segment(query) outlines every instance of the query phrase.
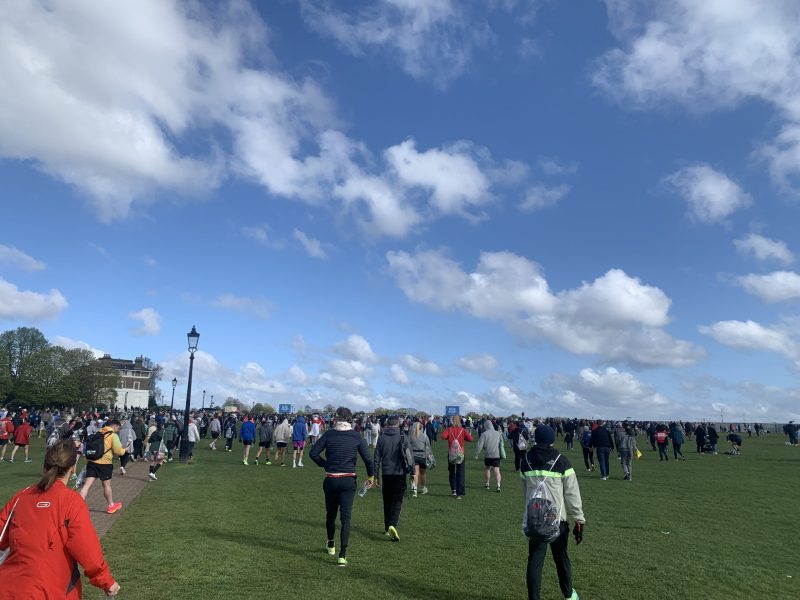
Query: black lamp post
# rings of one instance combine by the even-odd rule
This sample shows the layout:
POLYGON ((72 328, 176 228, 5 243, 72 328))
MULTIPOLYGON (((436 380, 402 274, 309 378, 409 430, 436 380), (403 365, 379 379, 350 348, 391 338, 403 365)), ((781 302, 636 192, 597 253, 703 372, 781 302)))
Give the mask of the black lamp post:
POLYGON ((188 437, 190 408, 192 379, 194 354, 196 350, 200 335, 196 330, 194 325, 191 331, 187 334, 188 344, 188 349, 190 353, 190 366, 187 387, 186 405, 185 408, 183 430, 180 449, 180 461, 186 463, 189 458, 189 446, 188 437))
POLYGON ((206 393, 206 390, 203 390, 202 394, 203 394, 201 409, 202 410, 204 410, 204 406, 206 393))
POLYGON ((213 410, 214 402, 214 397, 213 393, 210 397, 210 406, 213 410))
POLYGON ((174 413, 174 402, 175 390, 177 383, 177 379, 173 377, 172 384, 172 397, 170 411, 170 419, 174 413))

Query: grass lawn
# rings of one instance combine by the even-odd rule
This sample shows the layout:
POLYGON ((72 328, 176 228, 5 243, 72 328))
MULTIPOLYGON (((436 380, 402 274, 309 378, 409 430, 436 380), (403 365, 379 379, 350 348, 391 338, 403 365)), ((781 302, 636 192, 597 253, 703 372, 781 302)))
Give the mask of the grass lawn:
MULTIPOLYGON (((522 499, 512 460, 507 459, 503 494, 483 490, 482 461, 468 460, 466 497, 461 503, 449 497, 444 443, 437 444, 439 467, 430 473, 429 495, 406 499, 400 525, 401 542, 394 545, 383 536, 381 491, 371 490, 364 499, 356 497, 347 569, 340 569, 324 551, 325 535, 321 470, 306 457, 304 469, 241 465, 241 445, 234 446, 234 452, 209 452, 201 441, 194 465, 167 464, 131 506, 126 507, 103 543, 112 571, 122 586, 121 599, 272 598, 426 598, 467 600, 524 598, 527 544, 520 530, 522 499)), ((583 545, 570 547, 575 585, 583 600, 647 600, 664 595, 709 599, 800 598, 800 562, 796 548, 796 520, 798 513, 800 449, 785 447, 782 436, 746 439, 742 457, 687 454, 687 462, 660 463, 640 437, 644 458, 634 463, 633 482, 623 482, 618 462, 612 457, 610 481, 584 470, 579 448, 566 454, 578 473, 588 525, 583 545)), ((43 450, 36 446, 33 464, 0 464, 0 501, 35 480, 43 450)), ((548 557, 542 598, 560 599, 555 571, 548 557)), ((99 591, 86 586, 86 598, 100 597, 99 591)))

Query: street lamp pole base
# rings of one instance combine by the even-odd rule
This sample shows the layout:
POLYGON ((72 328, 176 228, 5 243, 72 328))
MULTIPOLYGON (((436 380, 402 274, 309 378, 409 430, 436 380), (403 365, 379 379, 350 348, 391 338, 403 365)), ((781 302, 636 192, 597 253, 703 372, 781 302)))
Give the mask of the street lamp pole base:
POLYGON ((179 458, 180 462, 185 463, 189 461, 191 457, 191 453, 193 449, 194 444, 186 441, 181 441, 180 445, 180 449, 179 458))

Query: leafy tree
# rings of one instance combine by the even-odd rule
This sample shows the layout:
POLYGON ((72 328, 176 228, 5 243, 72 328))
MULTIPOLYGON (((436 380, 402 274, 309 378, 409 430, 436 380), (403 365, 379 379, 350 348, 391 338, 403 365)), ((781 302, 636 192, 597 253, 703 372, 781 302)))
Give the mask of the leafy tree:
POLYGON ((373 415, 378 416, 382 416, 387 415, 389 414, 389 410, 385 408, 381 407, 376 407, 372 412, 373 415))
POLYGON ((239 412, 246 412, 247 408, 246 408, 245 404, 238 399, 233 397, 228 397, 223 404, 223 408, 233 406, 237 408, 239 412))
POLYGON ((163 376, 163 367, 153 361, 148 357, 143 357, 143 361, 142 364, 145 369, 149 369, 151 372, 151 376, 149 382, 149 403, 156 404, 160 401, 161 392, 159 387, 159 383, 163 376))
POLYGON ((274 407, 269 404, 256 403, 252 408, 252 412, 256 414, 273 414, 276 412, 274 407))
POLYGON ((48 347, 49 345, 44 335, 36 328, 20 327, 14 330, 9 330, 0 334, 0 357, 3 361, 0 367, 4 374, 3 379, 10 379, 10 389, 6 394, 6 400, 21 399, 33 393, 31 376, 30 372, 33 368, 33 357, 40 351, 48 347))
POLYGON ((331 414, 335 412, 336 411, 335 407, 331 404, 330 403, 325 405, 323 411, 327 414, 331 414))

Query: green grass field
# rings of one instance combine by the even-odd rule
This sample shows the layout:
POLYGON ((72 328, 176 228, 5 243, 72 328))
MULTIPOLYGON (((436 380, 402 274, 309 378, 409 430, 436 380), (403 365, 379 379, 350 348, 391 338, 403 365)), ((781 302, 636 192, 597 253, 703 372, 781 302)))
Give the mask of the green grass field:
MULTIPOLYGON (((380 490, 356 498, 347 569, 339 569, 323 550, 325 537, 321 470, 306 457, 304 469, 241 465, 241 445, 235 445, 233 453, 207 451, 202 441, 194 465, 167 464, 159 473, 159 481, 148 485, 133 504, 125 508, 103 543, 112 571, 122 585, 121 599, 272 598, 434 598, 468 600, 526 598, 524 573, 528 546, 520 531, 522 497, 511 459, 506 461, 503 494, 483 490, 482 461, 468 460, 466 497, 461 503, 450 498, 444 445, 437 446, 440 467, 430 473, 429 495, 406 499, 400 525, 401 543, 393 544, 384 537, 380 490)), ((612 457, 610 481, 584 470, 579 448, 566 454, 578 473, 587 521, 586 539, 579 547, 571 546, 575 586, 583 600, 648 600, 661 596, 710 599, 800 598, 800 564, 795 523, 798 514, 800 449, 784 446, 782 435, 746 440, 742 457, 687 454, 687 462, 660 463, 651 451, 634 464, 633 482, 622 481, 618 462, 612 457)), ((43 451, 36 447, 34 464, 0 464, 0 501, 35 480, 43 451)), ((542 598, 560 599, 555 571, 547 558, 542 598)), ((85 587, 86 598, 101 597, 99 591, 85 587)))

